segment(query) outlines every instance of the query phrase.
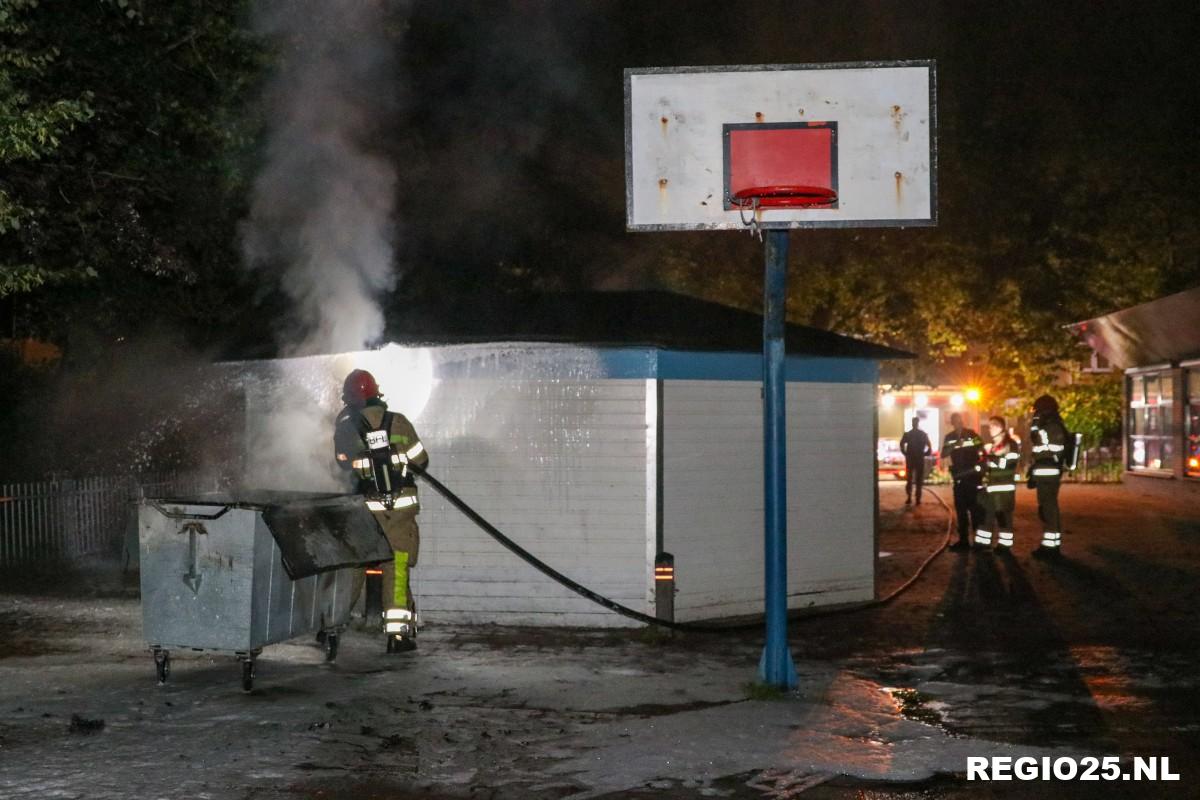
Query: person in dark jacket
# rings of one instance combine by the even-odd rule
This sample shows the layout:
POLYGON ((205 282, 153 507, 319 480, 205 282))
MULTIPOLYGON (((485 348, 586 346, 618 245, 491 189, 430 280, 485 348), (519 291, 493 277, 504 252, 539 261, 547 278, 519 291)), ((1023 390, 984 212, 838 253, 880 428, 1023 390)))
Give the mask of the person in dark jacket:
POLYGON ((920 418, 914 414, 911 429, 904 434, 899 443, 900 450, 904 454, 906 463, 906 505, 912 504, 915 485, 916 504, 920 506, 925 476, 925 469, 926 457, 932 454, 931 442, 927 434, 919 428, 920 418))
POLYGON ((1058 499, 1065 459, 1068 435, 1060 415, 1057 401, 1052 396, 1044 395, 1035 400, 1029 438, 1031 443, 1032 463, 1028 484, 1029 488, 1036 489, 1039 517, 1043 525, 1043 533, 1040 545, 1033 553, 1037 556, 1056 556, 1061 553, 1062 533, 1058 499))
POLYGON ((940 455, 941 461, 949 470, 953 483, 953 492, 957 522, 958 540, 950 549, 958 551, 970 550, 969 532, 982 527, 982 514, 979 508, 978 497, 982 476, 982 441, 976 432, 964 426, 961 414, 955 412, 951 417, 952 430, 944 438, 940 455))

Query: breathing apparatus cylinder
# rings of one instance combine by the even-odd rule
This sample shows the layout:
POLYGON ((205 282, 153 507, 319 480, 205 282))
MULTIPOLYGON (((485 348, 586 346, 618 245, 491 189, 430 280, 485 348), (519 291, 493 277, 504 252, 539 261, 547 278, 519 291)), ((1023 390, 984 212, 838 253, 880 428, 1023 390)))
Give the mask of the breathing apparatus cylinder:
POLYGON ((368 457, 371 463, 371 470, 375 491, 384 502, 390 507, 393 494, 400 488, 394 485, 392 478, 392 469, 393 459, 397 457, 394 448, 390 445, 388 431, 385 429, 368 431, 365 436, 368 449, 368 457))

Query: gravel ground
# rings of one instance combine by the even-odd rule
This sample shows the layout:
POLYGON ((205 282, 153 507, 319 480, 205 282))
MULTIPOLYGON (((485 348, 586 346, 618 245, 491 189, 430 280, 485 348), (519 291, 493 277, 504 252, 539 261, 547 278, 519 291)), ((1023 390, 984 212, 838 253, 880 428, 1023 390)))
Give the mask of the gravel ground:
MULTIPOLYGON (((795 695, 764 699, 751 684, 760 644, 757 633, 663 637, 642 632, 430 627, 412 656, 384 657, 375 636, 350 631, 335 665, 325 665, 316 643, 299 641, 266 649, 253 693, 240 692, 236 661, 199 654, 176 658, 170 683, 158 688, 140 636, 140 611, 126 584, 110 578, 57 584, 102 587, 92 596, 44 591, 0 594, 0 797, 426 798, 991 797, 999 789, 962 780, 967 755, 1168 755, 1182 783, 1103 785, 1106 796, 1194 795, 1200 740, 1200 685, 1194 675, 1200 632, 1195 618, 1200 557, 1200 510, 1114 486, 1066 486, 1063 493, 1065 558, 1046 563, 1029 557, 1038 536, 1030 492, 1020 493, 1015 556, 942 553, 912 588, 885 607, 796 620, 791 630, 802 687, 795 695)), ((882 485, 881 591, 899 584, 945 539, 946 511, 935 502, 904 509, 902 486, 882 485)), ((1006 786, 1024 796, 1093 797, 1100 785, 1052 782, 1006 786)))

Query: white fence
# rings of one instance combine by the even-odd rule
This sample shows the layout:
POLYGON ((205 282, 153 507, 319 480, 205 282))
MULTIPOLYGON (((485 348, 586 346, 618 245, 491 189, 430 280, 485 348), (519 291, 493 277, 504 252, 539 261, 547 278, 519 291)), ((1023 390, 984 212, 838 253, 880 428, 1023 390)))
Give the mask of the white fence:
POLYGON ((135 501, 142 496, 169 493, 192 492, 215 489, 214 481, 193 476, 150 475, 95 477, 0 485, 0 570, 30 564, 71 561, 95 554, 120 555, 135 501))

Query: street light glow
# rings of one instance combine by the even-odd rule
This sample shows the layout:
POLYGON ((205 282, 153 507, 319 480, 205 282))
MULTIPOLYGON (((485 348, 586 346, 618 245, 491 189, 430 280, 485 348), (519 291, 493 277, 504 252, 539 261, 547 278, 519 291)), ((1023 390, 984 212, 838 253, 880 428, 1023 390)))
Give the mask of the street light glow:
POLYGON ((957 409, 963 407, 964 399, 962 393, 954 393, 950 398, 950 403, 953 408, 957 409))
POLYGON ((915 405, 919 408, 925 408, 928 404, 928 395, 924 393, 920 393, 915 396, 915 405))
POLYGON ((981 397, 981 391, 976 387, 968 387, 965 394, 966 400, 971 403, 975 403, 979 401, 981 397))

